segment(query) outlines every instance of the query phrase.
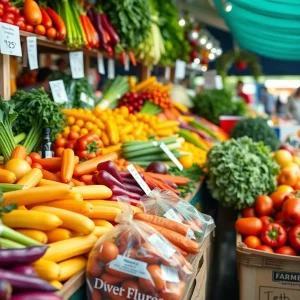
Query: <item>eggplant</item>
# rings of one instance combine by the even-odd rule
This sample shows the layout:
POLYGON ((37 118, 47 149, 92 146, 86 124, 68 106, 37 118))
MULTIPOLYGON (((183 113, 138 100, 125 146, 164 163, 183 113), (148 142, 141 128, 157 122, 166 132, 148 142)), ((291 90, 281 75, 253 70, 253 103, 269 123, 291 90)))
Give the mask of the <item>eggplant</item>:
POLYGON ((126 182, 124 185, 127 191, 128 190, 130 192, 135 193, 141 195, 145 195, 144 191, 139 187, 135 185, 130 184, 126 184, 126 182))
POLYGON ((11 299, 12 291, 12 286, 5 280, 0 280, 0 299, 3 300, 9 300, 11 299))
POLYGON ((59 296, 53 293, 32 292, 27 292, 29 293, 16 294, 12 296, 11 300, 62 300, 62 297, 59 296))
MULTIPOLYGON (((131 174, 130 172, 126 171, 119 171, 119 173, 123 180, 124 182, 124 179, 129 179, 134 180, 134 179, 131 174)), ((144 178, 143 174, 141 174, 139 173, 142 178, 144 179, 144 178)))
POLYGON ((41 279, 40 278, 32 277, 8 270, 0 269, 0 280, 4 280, 9 282, 12 286, 14 291, 22 292, 33 291, 54 292, 58 290, 53 286, 48 283, 48 282, 41 279))
POLYGON ((11 271, 19 273, 24 275, 33 277, 37 277, 37 274, 34 267, 30 265, 24 265, 20 266, 17 266, 13 268, 10 269, 11 271))
POLYGON ((110 188, 113 186, 117 186, 121 188, 122 189, 126 190, 125 186, 114 177, 108 172, 104 170, 100 170, 96 176, 97 177, 97 181, 100 185, 104 185, 110 188))
POLYGON ((134 193, 131 192, 121 188, 118 186, 111 186, 110 189, 112 190, 113 196, 127 196, 131 199, 136 200, 140 200, 141 196, 141 195, 134 193))
POLYGON ((102 13, 100 13, 101 22, 105 31, 107 32, 110 38, 110 42, 112 46, 114 46, 120 43, 120 40, 118 35, 113 27, 109 21, 106 15, 102 13))
POLYGON ((48 248, 48 246, 34 246, 30 247, 23 248, 7 249, 0 249, 0 267, 10 267, 20 265, 29 264, 37 260, 43 256, 48 248))
POLYGON ((99 171, 103 171, 102 170, 106 171, 112 175, 114 177, 120 182, 123 183, 123 179, 120 174, 114 163, 111 161, 104 161, 106 162, 99 163, 97 167, 98 172, 99 171))
POLYGON ((147 167, 146 172, 149 172, 161 174, 168 174, 168 170, 165 164, 161 162, 153 162, 147 167))

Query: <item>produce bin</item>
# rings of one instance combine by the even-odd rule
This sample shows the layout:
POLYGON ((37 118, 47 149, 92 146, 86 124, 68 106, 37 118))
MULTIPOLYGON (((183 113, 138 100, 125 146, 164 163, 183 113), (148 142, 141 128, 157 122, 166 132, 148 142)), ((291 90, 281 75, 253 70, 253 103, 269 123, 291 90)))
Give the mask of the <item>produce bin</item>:
POLYGON ((300 257, 280 255, 259 251, 247 248, 242 242, 241 235, 237 235, 237 246, 236 250, 237 254, 238 273, 240 289, 240 300, 293 300, 300 299, 300 257))

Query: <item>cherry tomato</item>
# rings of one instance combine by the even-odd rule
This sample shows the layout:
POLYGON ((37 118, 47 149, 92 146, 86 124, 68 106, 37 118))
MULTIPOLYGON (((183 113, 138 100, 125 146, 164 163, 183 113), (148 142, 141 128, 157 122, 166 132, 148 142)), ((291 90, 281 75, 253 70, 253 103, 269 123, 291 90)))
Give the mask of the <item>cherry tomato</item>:
POLYGON ((256 250, 257 250, 270 253, 274 253, 273 249, 269 246, 265 245, 261 245, 257 247, 256 250))
POLYGON ((262 223, 260 219, 255 217, 248 217, 246 218, 242 218, 236 221, 235 226, 236 230, 243 235, 247 235, 246 236, 250 235, 257 236, 261 231, 262 227, 262 223))
POLYGON ((16 19, 16 21, 21 21, 25 23, 25 18, 22 16, 18 16, 16 19))
POLYGON ((63 147, 58 147, 55 151, 55 156, 57 157, 61 157, 62 156, 62 152, 66 149, 63 147))
POLYGON ((263 227, 266 225, 268 225, 274 222, 274 219, 268 216, 264 216, 260 217, 261 222, 262 220, 263 227))
POLYGON ((50 39, 55 39, 57 35, 57 30, 55 28, 51 27, 52 28, 48 28, 46 34, 46 36, 50 39))
POLYGON ((9 24, 14 25, 14 21, 12 19, 5 17, 3 17, 3 22, 9 24))
POLYGON ((292 248, 288 246, 284 246, 282 247, 277 249, 275 253, 284 255, 295 256, 297 255, 295 250, 292 248))
POLYGON ((20 30, 24 31, 25 29, 25 23, 21 21, 18 21, 14 24, 19 27, 20 30))
POLYGON ((55 142, 55 146, 58 147, 64 147, 66 143, 66 140, 63 138, 57 138, 55 142))
POLYGON ((43 35, 42 36, 46 34, 46 30, 45 26, 41 25, 39 25, 35 27, 34 32, 39 35, 43 35))
POLYGON ((98 258, 102 261, 107 263, 113 260, 118 256, 119 252, 119 250, 117 246, 112 242, 105 241, 100 247, 98 254, 98 258))
POLYGON ((71 131, 68 136, 68 140, 77 140, 79 138, 79 134, 77 132, 73 131, 71 131))
POLYGON ((0 5, 0 9, 2 9, 3 11, 4 7, 4 6, 1 2, 0 5))
POLYGON ((26 160, 31 167, 32 164, 32 160, 30 156, 26 156, 25 160, 26 160))
POLYGON ((249 236, 245 238, 243 242, 245 243, 248 248, 256 249, 257 247, 261 245, 261 242, 259 238, 255 236, 249 236))
POLYGON ((271 214, 273 210, 273 203, 271 198, 266 195, 262 195, 258 197, 257 196, 255 203, 255 210, 259 216, 267 216, 271 214))
POLYGON ((0 1, 1 3, 2 4, 6 6, 8 3, 9 5, 9 0, 2 0, 0 1))
POLYGON ((19 13, 19 9, 18 9, 15 7, 9 4, 8 4, 5 9, 6 12, 8 13, 12 13, 14 15, 18 15, 19 13))
POLYGON ((41 159, 41 158, 40 154, 35 152, 31 152, 29 155, 29 156, 32 160, 32 162, 36 162, 37 160, 41 159))
POLYGON ((254 217, 256 216, 254 207, 249 207, 242 210, 242 216, 243 218, 250 217, 254 217))
POLYGON ((8 18, 14 20, 15 19, 15 15, 13 13, 5 12, 3 16, 3 18, 8 18))
POLYGON ((0 16, 3 16, 4 13, 2 8, 0 8, 0 16))
POLYGON ((25 31, 33 33, 32 32, 34 31, 34 27, 32 25, 26 24, 25 25, 25 31))
POLYGON ((74 149, 76 144, 76 141, 73 140, 71 141, 66 142, 65 147, 66 148, 74 149))
POLYGON ((32 163, 31 167, 34 168, 41 169, 42 170, 43 169, 42 165, 41 165, 38 163, 32 163))

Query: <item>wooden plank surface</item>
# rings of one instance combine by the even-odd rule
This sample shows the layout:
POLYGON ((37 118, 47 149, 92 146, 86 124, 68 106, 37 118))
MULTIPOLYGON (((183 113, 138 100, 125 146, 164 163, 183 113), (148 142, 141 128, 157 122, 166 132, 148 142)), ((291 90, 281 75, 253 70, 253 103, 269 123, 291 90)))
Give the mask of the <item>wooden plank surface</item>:
POLYGON ((10 98, 10 57, 11 56, 7 55, 0 54, 0 73, 1 71, 0 80, 0 96, 5 100, 9 100, 10 98))

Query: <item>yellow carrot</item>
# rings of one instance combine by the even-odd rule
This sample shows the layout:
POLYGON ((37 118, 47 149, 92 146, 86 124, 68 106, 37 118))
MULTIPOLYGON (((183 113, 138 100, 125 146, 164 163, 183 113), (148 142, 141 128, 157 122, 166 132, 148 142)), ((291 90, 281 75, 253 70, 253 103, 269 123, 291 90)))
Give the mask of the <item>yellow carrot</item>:
POLYGON ((19 206, 24 205, 37 204, 42 202, 46 202, 58 199, 65 197, 69 195, 71 191, 71 187, 67 185, 66 186, 60 185, 62 186, 47 186, 35 187, 35 188, 16 191, 7 192, 3 194, 3 206, 5 206, 14 203, 19 206))
POLYGON ((83 198, 84 199, 106 199, 112 196, 112 191, 107 187, 103 185, 91 185, 87 186, 78 186, 73 188, 73 191, 80 194, 83 198))
POLYGON ((55 181, 45 179, 41 179, 37 185, 38 187, 41 186, 62 186, 60 185, 71 187, 67 184, 55 181))
POLYGON ((136 93, 143 89, 147 86, 151 84, 155 81, 156 81, 156 77, 152 76, 150 77, 136 85, 135 85, 134 89, 136 93))
POLYGON ((45 232, 39 230, 31 229, 18 229, 15 231, 17 231, 22 234, 31 238, 43 244, 46 244, 48 242, 48 238, 45 232))
POLYGON ((83 114, 75 110, 63 109, 62 110, 62 111, 65 115, 70 116, 76 117, 74 118, 77 119, 82 119, 84 121, 89 121, 94 122, 96 118, 94 115, 90 114, 83 114))
POLYGON ((63 182, 68 183, 71 181, 74 171, 75 165, 75 155, 73 150, 68 148, 64 150, 63 149, 62 156, 61 175, 61 178, 63 182))
POLYGON ((57 280, 53 280, 49 282, 49 283, 57 289, 60 290, 63 286, 63 284, 57 280))
POLYGON ((119 144, 107 147, 102 149, 102 153, 103 155, 111 153, 120 151, 121 149, 122 144, 120 142, 119 144))
MULTIPOLYGON (((85 201, 91 203, 94 207, 97 206, 111 207, 120 208, 120 203, 116 201, 106 200, 87 200, 85 201)), ((141 213, 144 211, 138 207, 134 206, 131 206, 131 207, 135 214, 136 213, 141 213)))
POLYGON ((106 123, 106 131, 111 144, 114 145, 118 144, 120 140, 120 138, 117 126, 115 122, 116 121, 109 119, 106 123))
POLYGON ((47 213, 55 215, 63 222, 61 227, 68 229, 73 230, 77 232, 85 234, 89 234, 93 232, 95 226, 93 222, 87 217, 83 215, 63 209, 54 207, 42 206, 36 206, 31 209, 31 211, 35 211, 47 213))
POLYGON ((113 207, 97 206, 93 206, 93 211, 90 213, 84 215, 92 219, 98 219, 98 218, 110 221, 115 221, 115 218, 119 215, 121 214, 121 209, 113 207))
POLYGON ((0 183, 9 183, 11 184, 15 182, 16 180, 16 175, 12 172, 4 169, 0 169, 0 183))
POLYGON ((81 256, 77 256, 59 263, 60 271, 59 281, 65 281, 69 279, 73 276, 75 275, 82 270, 85 269, 87 263, 87 259, 85 257, 81 256))
POLYGON ((37 273, 38 277, 42 278, 42 279, 50 281, 58 279, 60 274, 60 268, 57 263, 54 262, 49 260, 45 260, 44 258, 33 263, 33 266, 34 268, 37 273))
POLYGON ((81 214, 83 214, 91 212, 93 208, 93 205, 90 203, 84 201, 70 200, 66 200, 59 200, 51 201, 38 204, 41 206, 47 206, 59 208, 67 210, 73 212, 81 214))
POLYGON ((92 221, 94 222, 95 226, 100 226, 104 227, 111 228, 111 229, 115 227, 112 224, 106 220, 100 219, 93 219, 92 221))
POLYGON ((18 184, 27 186, 28 188, 32 188, 36 186, 39 183, 43 176, 43 174, 41 170, 37 168, 33 168, 20 179, 17 183, 18 184))
POLYGON ((50 230, 45 232, 47 236, 48 240, 48 243, 52 243, 68 239, 72 237, 71 231, 67 229, 63 228, 55 228, 57 229, 50 230))
POLYGON ((95 228, 92 234, 96 236, 98 238, 111 231, 113 229, 111 228, 99 226, 95 226, 95 228))

